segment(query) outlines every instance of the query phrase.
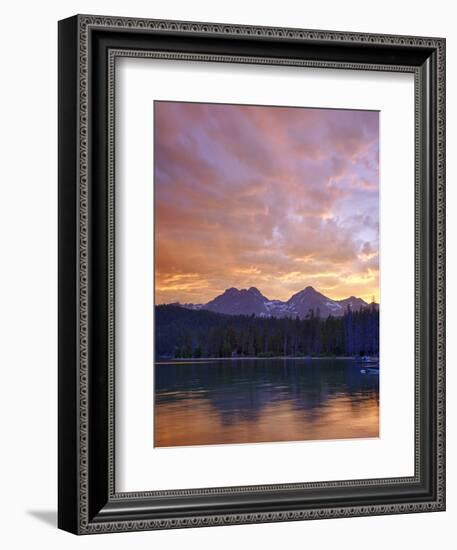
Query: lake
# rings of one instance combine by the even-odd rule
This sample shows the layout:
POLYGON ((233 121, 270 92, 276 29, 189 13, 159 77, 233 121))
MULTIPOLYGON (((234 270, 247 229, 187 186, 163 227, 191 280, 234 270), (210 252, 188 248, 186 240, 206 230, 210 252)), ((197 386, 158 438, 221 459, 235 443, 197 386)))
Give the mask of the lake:
POLYGON ((254 359, 246 358, 223 360, 177 360, 155 364, 154 447, 220 444, 379 437, 379 373, 362 373, 363 365, 351 359, 320 359, 298 358, 254 359))

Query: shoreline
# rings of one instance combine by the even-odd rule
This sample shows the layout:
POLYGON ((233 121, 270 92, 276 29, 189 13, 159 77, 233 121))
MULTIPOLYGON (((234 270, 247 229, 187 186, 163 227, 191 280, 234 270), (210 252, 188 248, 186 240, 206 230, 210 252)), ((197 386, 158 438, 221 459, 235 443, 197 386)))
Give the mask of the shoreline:
MULTIPOLYGON (((184 358, 164 359, 160 359, 154 362, 157 365, 161 365, 173 363, 173 364, 180 363, 191 363, 220 361, 255 360, 305 360, 309 361, 330 360, 340 360, 357 361, 358 357, 356 356, 337 356, 319 357, 305 356, 301 357, 291 356, 275 356, 273 357, 221 357, 216 358, 212 357, 196 358, 184 358)), ((368 365, 379 361, 379 359, 372 358, 374 360, 365 362, 361 361, 359 362, 368 365)))

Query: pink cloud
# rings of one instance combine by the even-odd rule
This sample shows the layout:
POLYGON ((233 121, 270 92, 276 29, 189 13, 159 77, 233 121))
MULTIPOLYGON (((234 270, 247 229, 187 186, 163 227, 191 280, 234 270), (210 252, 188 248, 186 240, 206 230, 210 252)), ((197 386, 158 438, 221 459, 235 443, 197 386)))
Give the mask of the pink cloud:
POLYGON ((317 288, 330 283, 328 274, 332 273, 332 292, 338 296, 348 285, 347 270, 360 275, 360 295, 375 292, 377 284, 365 277, 367 267, 360 261, 361 247, 370 247, 371 258, 377 257, 378 233, 378 112, 161 102, 155 102, 155 145, 156 279, 157 301, 170 301, 171 294, 179 301, 206 301, 222 289, 232 286, 264 285, 261 291, 274 298, 280 298, 293 287, 299 287, 307 276, 317 288), (298 264, 300 275, 286 281, 282 288, 275 277, 297 272, 298 264))

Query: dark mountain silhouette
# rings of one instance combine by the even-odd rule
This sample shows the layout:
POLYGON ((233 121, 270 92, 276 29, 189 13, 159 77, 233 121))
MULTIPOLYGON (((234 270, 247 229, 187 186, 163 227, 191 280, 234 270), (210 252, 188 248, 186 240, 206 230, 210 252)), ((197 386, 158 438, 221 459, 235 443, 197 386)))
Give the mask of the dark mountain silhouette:
MULTIPOLYGON (((278 300, 271 300, 266 297, 255 287, 245 289, 229 288, 222 294, 205 304, 182 304, 183 308, 195 310, 206 310, 227 315, 254 315, 258 317, 297 318, 304 319, 312 313, 324 318, 330 316, 341 317, 349 310, 355 312, 366 308, 369 304, 360 298, 352 296, 342 300, 332 300, 309 286, 294 295, 285 302, 278 300)), ((379 306, 374 304, 375 309, 379 306)))
POLYGON ((214 312, 235 315, 244 315, 269 316, 269 311, 266 305, 269 301, 265 296, 264 297, 256 287, 250 287, 252 288, 239 290, 235 288, 229 288, 221 295, 208 302, 203 308, 214 312))
MULTIPOLYGON (((367 303, 363 300, 354 296, 351 296, 351 297, 341 300, 338 303, 342 305, 344 310, 348 310, 348 305, 352 311, 357 311, 367 306, 367 303)), ((379 304, 375 304, 376 308, 379 304)))
POLYGON ((297 293, 290 298, 287 303, 289 309, 294 317, 305 318, 309 313, 312 309, 316 315, 318 312, 321 317, 328 317, 329 315, 340 316, 344 314, 345 308, 338 302, 330 299, 318 292, 313 287, 309 286, 297 293))

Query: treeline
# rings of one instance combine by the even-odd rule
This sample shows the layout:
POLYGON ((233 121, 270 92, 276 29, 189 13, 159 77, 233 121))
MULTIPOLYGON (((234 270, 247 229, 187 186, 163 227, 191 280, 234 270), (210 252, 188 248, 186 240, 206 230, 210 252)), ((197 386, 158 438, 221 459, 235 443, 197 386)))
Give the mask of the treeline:
POLYGON ((155 346, 157 358, 243 357, 310 356, 379 355, 379 312, 373 305, 356 312, 348 310, 344 316, 323 318, 311 311, 306 319, 293 318, 263 318, 252 316, 236 316, 224 315, 204 310, 196 311, 172 305, 163 305, 155 307, 155 346))

